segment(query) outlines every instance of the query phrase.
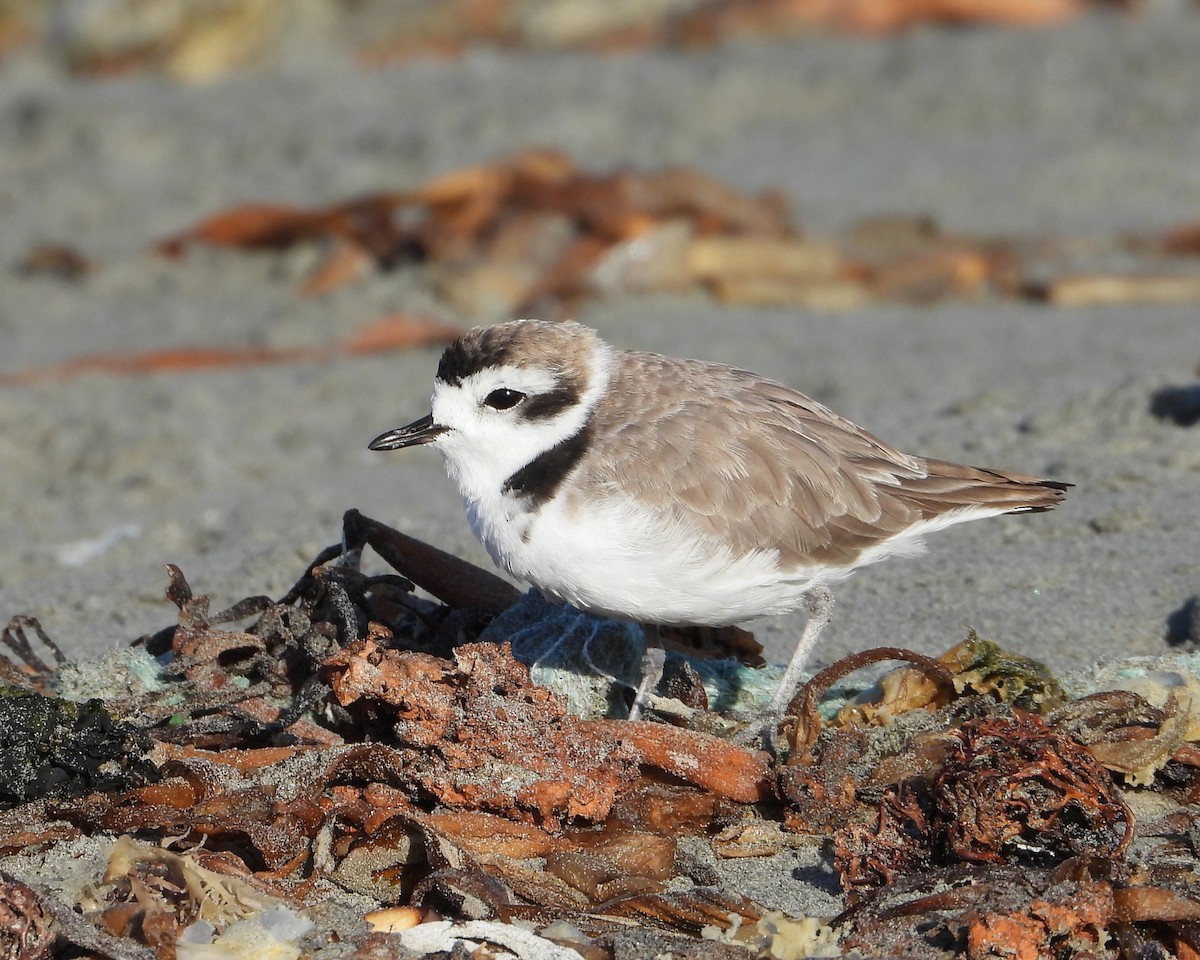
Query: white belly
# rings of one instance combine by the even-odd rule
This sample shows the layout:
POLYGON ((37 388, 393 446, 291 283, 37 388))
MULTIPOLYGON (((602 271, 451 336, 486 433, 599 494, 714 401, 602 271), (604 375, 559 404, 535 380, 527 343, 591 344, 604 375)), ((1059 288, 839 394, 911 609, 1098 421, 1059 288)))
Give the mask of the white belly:
POLYGON ((564 505, 565 497, 555 497, 534 514, 524 512, 516 500, 493 501, 486 512, 468 502, 468 514, 475 531, 497 564, 555 598, 589 612, 641 622, 722 625, 789 611, 801 605, 804 593, 819 583, 839 579, 851 572, 816 568, 780 573, 776 550, 761 550, 739 556, 681 523, 666 523, 641 510, 628 498, 571 506, 564 505))

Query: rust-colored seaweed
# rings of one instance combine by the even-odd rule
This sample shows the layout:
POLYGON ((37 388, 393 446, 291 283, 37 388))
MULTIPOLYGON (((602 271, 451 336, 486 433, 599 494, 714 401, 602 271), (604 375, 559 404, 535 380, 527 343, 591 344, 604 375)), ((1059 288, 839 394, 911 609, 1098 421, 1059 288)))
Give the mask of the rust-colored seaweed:
MULTIPOLYGON (((139 642, 162 659, 160 689, 110 705, 125 723, 134 716, 152 748, 128 762, 154 765, 158 777, 90 793, 44 798, 0 813, 0 852, 41 849, 84 836, 123 837, 87 912, 59 919, 70 942, 115 956, 172 958, 180 930, 213 906, 187 889, 240 890, 236 902, 318 904, 332 887, 405 909, 355 942, 356 955, 375 956, 395 930, 441 918, 485 922, 569 920, 590 956, 611 956, 633 928, 659 951, 687 955, 704 935, 709 951, 792 949, 778 938, 816 935, 719 886, 719 873, 690 850, 707 842, 713 858, 765 857, 807 843, 829 843, 849 906, 826 932, 863 957, 1028 956, 1192 956, 1200 939, 1200 907, 1189 887, 1200 827, 1193 807, 1200 750, 1189 742, 1192 698, 1180 687, 1158 708, 1131 692, 1112 691, 1069 702, 1045 669, 973 636, 935 660, 896 647, 863 651, 818 674, 796 697, 784 754, 756 753, 704 730, 719 729, 684 671, 675 687, 690 701, 669 723, 575 718, 560 695, 535 685, 506 644, 478 643, 476 636, 517 594, 492 576, 351 510, 340 543, 321 552, 282 598, 251 597, 215 614, 175 565, 168 568, 168 597, 179 609, 176 625, 139 642), (817 707, 834 681, 884 658, 909 663, 827 720, 817 707), (1140 826, 1115 779, 1177 800, 1176 811, 1140 826), (370 547, 393 571, 368 576, 358 562, 370 547)), ((16 620, 6 635, 22 697, 51 687, 54 667, 32 651, 33 636, 56 648, 33 621, 16 620)), ((0 922, 36 934, 37 910, 60 917, 39 893, 27 912, 0 922)), ((716 640, 746 651, 754 648, 735 634, 716 640)))

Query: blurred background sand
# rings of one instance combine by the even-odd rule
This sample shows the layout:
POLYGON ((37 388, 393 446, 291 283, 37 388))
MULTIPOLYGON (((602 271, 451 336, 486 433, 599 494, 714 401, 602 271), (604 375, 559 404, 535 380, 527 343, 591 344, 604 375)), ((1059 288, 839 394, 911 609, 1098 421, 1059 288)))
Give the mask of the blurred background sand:
MULTIPOLYGON (((408 270, 380 271, 316 299, 296 291, 320 254, 309 246, 282 253, 193 248, 176 262, 151 255, 149 245, 233 203, 323 205, 373 191, 411 189, 435 175, 534 146, 561 150, 587 171, 693 166, 742 191, 781 190, 803 230, 829 234, 870 216, 928 216, 952 232, 1071 238, 1088 268, 1124 266, 1100 238, 1157 231, 1200 216, 1200 15, 1191 4, 1148 3, 1130 13, 1101 5, 1057 25, 1025 29, 924 24, 879 36, 806 27, 771 37, 738 31, 701 45, 578 40, 579 23, 624 6, 578 1, 513 5, 507 34, 458 37, 429 4, 233 2, 198 27, 176 3, 9 4, 0 23, 0 374, 68 360, 83 354, 231 344, 278 348, 335 342, 386 312, 420 312, 464 327, 505 317, 452 309, 408 270), (18 269, 29 249, 65 243, 97 263, 75 280, 18 269), (106 35, 107 23, 125 23, 132 36, 106 35)), ((874 304, 839 311, 729 305, 695 291, 589 298, 575 314, 618 345, 731 362, 796 385, 904 450, 1053 477, 1077 484, 1062 509, 1044 516, 995 519, 936 535, 925 559, 884 563, 844 585, 818 660, 882 642, 937 653, 961 639, 968 627, 1063 670, 1103 656, 1156 653, 1188 633, 1189 600, 1200 590, 1200 433, 1150 412, 1156 390, 1196 384, 1200 347, 1196 303, 1064 308, 1005 298, 874 304)), ((426 413, 437 347, 367 357, 123 377, 102 373, 0 389, 0 617, 32 613, 73 656, 97 652, 173 622, 162 563, 176 562, 217 608, 252 594, 282 594, 319 549, 339 539, 341 512, 352 507, 486 566, 434 453, 369 454, 371 437, 426 413)), ((772 657, 782 657, 802 619, 799 615, 754 625, 772 657)))

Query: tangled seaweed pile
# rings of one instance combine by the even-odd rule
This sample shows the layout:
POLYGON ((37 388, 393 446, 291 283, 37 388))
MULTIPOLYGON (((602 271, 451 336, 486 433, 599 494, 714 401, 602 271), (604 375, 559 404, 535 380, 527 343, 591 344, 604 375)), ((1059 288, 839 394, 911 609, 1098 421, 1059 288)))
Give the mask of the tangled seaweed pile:
MULTIPOLYGON (((711 711, 700 671, 685 658, 653 705, 659 722, 622 720, 627 691, 609 677, 608 716, 572 714, 566 696, 534 683, 507 643, 478 641, 486 626, 520 599, 508 583, 351 511, 342 543, 321 553, 283 599, 252 598, 216 615, 173 566, 167 595, 179 608, 178 623, 122 654, 128 690, 100 701, 72 702, 86 668, 42 662, 29 639, 38 624, 14 619, 3 638, 19 663, 3 663, 0 829, 0 957, 208 958, 264 955, 362 958, 449 951, 456 942, 487 946, 484 955, 608 958, 645 955, 929 957, 1194 957, 1200 954, 1200 899, 1195 897, 1200 779, 1191 662, 1181 655, 1174 676, 1141 673, 1141 689, 1110 689, 1072 697, 1041 667, 972 636, 937 660, 888 647, 847 658, 815 677, 795 698, 777 756, 744 748, 728 739, 750 716, 711 711), (826 847, 847 897, 837 917, 789 917, 719 882, 721 860, 764 857, 804 845, 826 847), (830 686, 867 663, 888 659, 910 662, 837 711, 820 706, 830 686), (103 866, 71 885, 46 866, 55 850, 85 850, 103 866), (368 576, 358 562, 368 544, 394 571, 368 576)), ((674 638, 695 647, 730 645, 754 659, 743 632, 674 638)))

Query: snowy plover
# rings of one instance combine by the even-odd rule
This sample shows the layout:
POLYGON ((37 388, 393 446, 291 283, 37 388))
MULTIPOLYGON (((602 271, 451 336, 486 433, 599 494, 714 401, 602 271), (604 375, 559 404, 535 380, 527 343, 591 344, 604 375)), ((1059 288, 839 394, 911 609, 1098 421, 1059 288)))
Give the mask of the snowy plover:
POLYGON ((435 443, 464 499, 471 526, 496 563, 560 601, 594 613, 647 624, 723 625, 807 606, 812 612, 769 710, 777 716, 785 707, 833 603, 827 586, 887 556, 919 554, 924 533, 994 514, 1043 512, 1059 502, 1069 484, 906 455, 797 391, 755 374, 722 365, 614 349, 581 324, 521 320, 475 329, 447 348, 437 369, 430 415, 372 440, 372 451, 435 443))

